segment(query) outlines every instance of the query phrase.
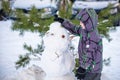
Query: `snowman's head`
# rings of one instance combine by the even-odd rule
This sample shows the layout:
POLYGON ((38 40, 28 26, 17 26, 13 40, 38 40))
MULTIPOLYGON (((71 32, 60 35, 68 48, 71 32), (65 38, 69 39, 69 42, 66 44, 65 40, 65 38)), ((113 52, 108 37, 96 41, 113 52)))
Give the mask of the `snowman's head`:
POLYGON ((64 49, 68 47, 69 41, 69 34, 66 29, 63 28, 61 24, 62 23, 56 22, 52 22, 54 23, 50 24, 50 28, 46 33, 43 39, 44 41, 45 48, 50 48, 56 50, 61 49, 65 48, 64 49))
POLYGON ((62 27, 61 23, 57 22, 53 22, 52 25, 51 23, 49 27, 51 28, 47 31, 46 35, 57 37, 63 39, 68 39, 69 37, 67 30, 62 27))

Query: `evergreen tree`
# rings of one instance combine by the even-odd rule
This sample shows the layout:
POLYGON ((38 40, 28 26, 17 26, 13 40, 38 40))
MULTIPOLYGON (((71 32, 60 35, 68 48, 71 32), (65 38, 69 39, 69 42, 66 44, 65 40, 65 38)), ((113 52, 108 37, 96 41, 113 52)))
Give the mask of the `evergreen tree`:
POLYGON ((2 6, 4 11, 8 13, 10 12, 10 4, 9 0, 2 0, 2 6))
POLYGON ((106 37, 109 41, 111 40, 108 32, 112 29, 112 30, 116 30, 116 26, 120 25, 118 23, 119 20, 120 22, 120 13, 119 12, 117 13, 112 14, 111 11, 113 5, 110 4, 107 8, 104 9, 98 14, 99 18, 98 29, 100 33, 101 34, 106 37))
POLYGON ((9 17, 11 11, 10 7, 10 3, 9 0, 1 0, 0 3, 0 20, 7 20, 9 17))
POLYGON ((27 13, 29 14, 25 14, 22 10, 19 10, 19 9, 15 11, 15 16, 16 14, 17 19, 18 20, 14 21, 12 29, 15 30, 19 30, 21 34, 23 34, 25 30, 26 31, 39 32, 41 34, 45 33, 49 28, 48 27, 49 24, 52 23, 53 18, 52 17, 48 19, 45 19, 41 18, 42 14, 44 11, 42 10, 40 11, 33 6, 31 10, 29 10, 31 11, 27 13))

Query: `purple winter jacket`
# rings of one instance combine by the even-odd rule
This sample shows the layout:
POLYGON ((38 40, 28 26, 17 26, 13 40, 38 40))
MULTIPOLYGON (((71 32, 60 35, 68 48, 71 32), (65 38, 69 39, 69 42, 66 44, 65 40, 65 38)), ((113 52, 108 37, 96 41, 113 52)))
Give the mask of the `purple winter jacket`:
POLYGON ((80 66, 88 71, 88 72, 93 73, 101 73, 102 69, 102 40, 99 34, 98 35, 98 31, 96 27, 97 27, 97 18, 98 18, 96 13, 92 10, 90 9, 92 16, 89 14, 88 15, 89 9, 84 9, 82 10, 78 13, 77 18, 83 22, 85 26, 85 29, 83 29, 79 26, 77 26, 73 24, 69 21, 68 20, 64 20, 64 22, 62 24, 63 27, 65 28, 73 34, 80 36, 79 45, 78 47, 79 59, 80 66))

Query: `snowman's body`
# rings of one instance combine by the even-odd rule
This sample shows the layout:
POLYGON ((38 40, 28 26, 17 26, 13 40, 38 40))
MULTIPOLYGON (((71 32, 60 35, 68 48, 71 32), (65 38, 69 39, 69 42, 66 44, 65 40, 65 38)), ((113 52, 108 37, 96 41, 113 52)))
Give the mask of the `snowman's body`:
MULTIPOLYGON (((45 48, 43 53, 42 54, 41 61, 41 65, 42 69, 46 72, 47 77, 49 77, 49 79, 50 80, 50 79, 51 76, 52 79, 51 80, 56 80, 54 79, 53 78, 55 78, 56 76, 57 80, 64 80, 64 79, 61 79, 58 77, 62 76, 69 75, 69 79, 68 80, 74 80, 74 79, 73 75, 70 79, 70 75, 72 75, 72 71, 74 68, 74 59, 69 47, 70 43, 68 32, 62 27, 61 28, 61 24, 59 22, 55 22, 51 24, 50 27, 49 31, 48 31, 43 39, 44 41, 45 48)), ((47 80, 47 78, 45 79, 47 80)), ((66 80, 68 79, 65 79, 66 80)))

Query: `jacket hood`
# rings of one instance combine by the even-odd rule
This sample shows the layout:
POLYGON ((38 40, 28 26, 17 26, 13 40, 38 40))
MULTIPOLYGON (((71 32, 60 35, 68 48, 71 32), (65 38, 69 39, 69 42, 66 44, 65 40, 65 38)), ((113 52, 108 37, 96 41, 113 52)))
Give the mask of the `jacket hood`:
POLYGON ((91 31, 95 29, 97 25, 98 19, 98 17, 94 9, 90 8, 86 8, 81 10, 80 11, 76 16, 77 19, 82 21, 84 24, 86 28, 85 27, 86 31, 91 31))

